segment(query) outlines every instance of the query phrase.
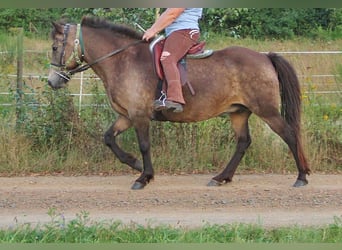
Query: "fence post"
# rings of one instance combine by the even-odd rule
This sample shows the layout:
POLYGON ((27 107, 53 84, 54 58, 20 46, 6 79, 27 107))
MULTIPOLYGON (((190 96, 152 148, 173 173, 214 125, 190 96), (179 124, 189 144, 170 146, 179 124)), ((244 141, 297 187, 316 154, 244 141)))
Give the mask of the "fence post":
POLYGON ((160 14, 160 8, 156 8, 155 11, 155 20, 157 20, 159 18, 160 14))
POLYGON ((83 87, 83 70, 81 73, 80 85, 79 100, 79 118, 81 115, 82 103, 83 87))
POLYGON ((23 121, 23 106, 22 108, 23 102, 23 52, 23 28, 18 28, 16 29, 17 33, 17 87, 16 91, 17 96, 16 101, 16 125, 17 129, 19 129, 21 124, 23 121))

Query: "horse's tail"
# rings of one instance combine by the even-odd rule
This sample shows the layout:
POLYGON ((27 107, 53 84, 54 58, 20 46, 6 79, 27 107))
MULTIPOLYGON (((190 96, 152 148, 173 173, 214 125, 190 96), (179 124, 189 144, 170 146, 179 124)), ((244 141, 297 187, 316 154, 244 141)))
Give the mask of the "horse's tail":
POLYGON ((269 53, 268 56, 272 63, 278 75, 280 85, 281 107, 281 114, 285 119, 289 125, 293 128, 296 134, 300 134, 301 112, 301 95, 299 81, 297 77, 296 73, 294 69, 289 62, 279 55, 274 53, 269 53))
POLYGON ((295 70, 291 64, 283 57, 275 53, 268 53, 268 56, 272 63, 277 73, 280 86, 281 108, 281 114, 292 129, 295 135, 297 143, 297 149, 298 155, 302 165, 309 172, 308 164, 303 152, 301 142, 301 94, 299 81, 295 70))

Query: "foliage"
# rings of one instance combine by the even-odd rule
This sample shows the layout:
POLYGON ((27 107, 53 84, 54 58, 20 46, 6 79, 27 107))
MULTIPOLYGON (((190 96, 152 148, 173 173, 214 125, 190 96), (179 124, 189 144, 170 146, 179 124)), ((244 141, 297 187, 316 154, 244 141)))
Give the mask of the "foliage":
MULTIPOLYGON (((1 55, 0 70, 3 75, 0 82, 1 92, 10 91, 11 95, 0 95, 0 103, 10 103, 10 106, 0 106, 0 116, 2 123, 0 128, 2 149, 0 159, 0 175, 28 174, 33 172, 46 173, 54 173, 61 170, 66 174, 128 173, 128 167, 120 163, 103 143, 103 134, 115 119, 116 115, 110 107, 101 83, 93 78, 84 83, 89 92, 96 95, 87 98, 89 106, 82 106, 82 110, 78 109, 77 98, 70 96, 70 91, 77 86, 71 82, 68 88, 53 92, 46 84, 44 76, 34 80, 25 77, 24 90, 25 94, 22 108, 24 116, 16 120, 15 111, 17 98, 16 83, 7 75, 15 73, 16 68, 15 53, 1 55), (13 124, 17 121, 21 131, 15 131, 13 124)), ((211 173, 221 171, 235 150, 234 136, 230 127, 229 117, 219 118, 194 124, 160 123, 151 122, 152 158, 156 172, 173 173, 211 173)), ((308 97, 303 96, 304 110, 303 124, 304 144, 308 150, 308 154, 314 170, 334 173, 342 171, 340 152, 342 139, 339 132, 341 127, 341 106, 337 95, 316 95, 314 90, 308 97), (329 105, 326 104, 329 97, 329 105)), ((286 145, 265 127, 263 122, 253 115, 250 120, 253 143, 248 150, 238 169, 241 172, 291 172, 296 171, 295 165, 286 145), (268 154, 270 145, 273 149, 272 154, 268 154)), ((298 39, 290 41, 260 41, 249 39, 228 38, 222 34, 213 34, 211 43, 219 48, 231 43, 249 47, 256 46, 257 50, 286 48, 290 49, 313 48, 323 48, 324 42, 298 39)), ((47 74, 49 60, 45 53, 25 53, 25 71, 43 75, 47 74)), ((304 66, 304 73, 315 63, 319 63, 319 69, 329 72, 337 62, 329 56, 324 60, 316 60, 309 57, 301 58, 297 63, 298 69, 304 66)), ((130 129, 118 137, 117 141, 124 149, 139 157, 140 155, 134 130, 130 129)), ((113 9, 107 12, 102 9, 92 9, 92 13, 96 10, 99 15, 117 15, 117 20, 137 20, 142 17, 143 13, 138 17, 134 16, 133 10, 113 9)), ((17 38, 12 34, 9 38, 0 34, 0 46, 1 50, 16 49, 12 41, 17 38)), ((227 21, 232 14, 237 19, 241 12, 247 11, 247 9, 220 9, 222 16, 225 12, 227 21)), ((38 47, 45 47, 48 42, 35 39, 24 39, 38 47)), ((228 22, 222 22, 218 20, 212 20, 218 31, 228 22)), ((205 9, 212 11, 210 16, 214 16, 216 9, 205 9)), ((79 9, 81 17, 86 9, 79 9)), ((311 70, 309 75, 318 73, 311 70)), ((342 75, 340 68, 338 75, 342 75)), ((334 84, 342 81, 338 79, 334 84)), ((64 16, 68 15, 65 9, 64 16)), ((25 48, 31 48, 26 44, 25 48)), ((328 88, 325 84, 322 88, 328 88)))
POLYGON ((258 8, 256 9, 253 8, 249 9, 206 9, 202 25, 207 29, 233 36, 234 37, 251 37, 255 39, 263 39, 267 38, 280 39, 291 39, 297 36, 309 37, 319 29, 333 31, 340 29, 339 26, 342 24, 341 19, 340 9, 316 9, 312 8, 308 9, 292 9, 288 8, 284 9, 280 8, 258 8))
POLYGON ((93 95, 91 96, 90 103, 92 104, 85 108, 79 110, 80 115, 80 119, 83 121, 84 129, 86 129, 86 133, 88 133, 93 137, 98 139, 102 137, 105 131, 109 126, 112 121, 114 120, 116 115, 110 106, 107 95, 102 87, 102 82, 96 80, 96 74, 94 77, 90 79, 87 83, 90 87, 90 91, 93 95), (88 119, 89 117, 93 117, 93 119, 88 119))
MULTIPOLYGON (((337 170, 342 170, 342 159, 338 152, 342 152, 342 136, 341 132, 342 124, 342 105, 340 101, 341 99, 341 91, 337 93, 338 98, 335 102, 332 98, 330 104, 327 104, 325 99, 319 94, 314 94, 315 85, 309 87, 309 95, 303 95, 304 109, 306 125, 305 130, 307 131, 307 135, 313 143, 317 145, 316 152, 312 152, 312 156, 323 152, 325 153, 321 156, 321 161, 320 165, 323 165, 324 170, 328 170, 330 165, 335 165, 337 170)), ((337 66, 336 73, 338 77, 337 82, 342 82, 342 66, 341 64, 337 66)))
POLYGON ((53 91, 47 88, 41 93, 43 94, 37 96, 37 100, 29 95, 24 95, 26 104, 23 111, 25 115, 18 120, 19 125, 21 130, 32 140, 32 144, 34 148, 46 147, 50 148, 52 146, 57 147, 69 141, 64 138, 70 138, 73 129, 74 107, 70 99, 70 95, 67 95, 68 90, 64 89, 61 91, 53 91))
POLYGON ((0 230, 0 242, 3 243, 342 243, 342 222, 340 217, 335 217, 335 222, 329 225, 321 227, 303 227, 299 226, 274 228, 266 228, 261 225, 255 224, 236 224, 210 225, 208 224, 196 229, 176 228, 169 226, 153 226, 149 225, 145 226, 133 223, 129 225, 124 225, 120 221, 112 222, 95 222, 90 220, 89 213, 85 211, 76 214, 76 218, 66 223, 65 216, 54 209, 50 209, 48 215, 52 218, 50 223, 34 226, 27 224, 18 224, 13 227, 0 230))
POLYGON ((13 63, 15 62, 16 52, 16 43, 13 43, 14 40, 16 40, 16 37, 8 34, 2 33, 0 31, 0 52, 4 52, 0 54, 1 56, 0 74, 7 74, 13 71, 14 67, 13 63))
POLYGON ((26 35, 30 35, 39 33, 43 36, 46 36, 51 26, 51 21, 58 19, 61 15, 61 9, 45 9, 23 8, 9 9, 0 9, 0 26, 2 31, 7 31, 12 28, 21 27, 26 31, 26 35))
POLYGON ((0 31, 7 31, 14 27, 23 27, 27 36, 35 34, 42 37, 47 37, 50 30, 52 21, 63 20, 74 23, 79 23, 83 15, 91 15, 103 17, 118 23, 123 23, 134 26, 135 21, 144 27, 146 27, 152 24, 156 14, 154 9, 138 8, 63 8, 37 9, 30 8, 28 9, 0 9, 0 31))
MULTIPOLYGON (((342 14, 342 9, 324 8, 312 8, 302 9, 280 8, 205 8, 201 22, 202 31, 204 35, 209 32, 220 33, 237 38, 250 37, 257 39, 274 38, 288 39, 296 36, 317 37, 317 32, 325 31, 331 34, 337 34, 341 38, 342 14)), ((133 26, 137 23, 146 28, 150 26, 155 19, 157 13, 162 12, 159 8, 155 9, 151 8, 51 8, 49 9, 0 9, 0 29, 6 31, 13 27, 23 27, 27 35, 37 34, 46 37, 51 27, 51 21, 62 19, 75 23, 80 22, 83 15, 91 15, 104 17, 117 23, 123 23, 133 26)), ((335 35, 330 35, 331 38, 336 39, 335 35)))

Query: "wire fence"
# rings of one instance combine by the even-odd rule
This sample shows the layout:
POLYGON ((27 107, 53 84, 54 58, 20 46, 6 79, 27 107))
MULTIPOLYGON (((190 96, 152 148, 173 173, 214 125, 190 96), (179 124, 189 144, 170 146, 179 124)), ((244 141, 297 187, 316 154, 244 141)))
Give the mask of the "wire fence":
MULTIPOLYGON (((324 73, 320 74, 298 74, 302 86, 323 86, 319 88, 307 90, 304 88, 303 94, 314 94, 334 96, 342 97, 342 83, 337 81, 342 77, 338 74, 329 74, 324 73), (327 89, 325 89, 326 82, 333 82, 335 87, 327 89), (306 81, 310 78, 310 82, 306 81)), ((72 80, 74 88, 69 95, 73 96, 79 99, 74 104, 78 106, 79 112, 84 108, 94 105, 88 101, 85 102, 84 99, 97 95, 105 96, 105 93, 91 93, 85 86, 90 81, 101 81, 96 75, 90 73, 82 72, 73 76, 72 80), (74 86, 78 83, 77 88, 74 86)), ((289 55, 300 55, 304 56, 313 55, 342 55, 342 51, 278 51, 274 53, 289 55)), ((37 81, 42 83, 46 82, 48 71, 46 74, 40 75, 36 73, 27 73, 23 75, 23 81, 37 81)), ((15 103, 1 101, 1 96, 6 96, 13 94, 0 85, 0 106, 12 106, 16 105, 15 103)), ((50 51, 47 51, 26 50, 23 52, 27 54, 32 53, 45 54, 48 59, 50 51)), ((12 74, 0 75, 0 77, 6 77, 10 79, 15 79, 18 75, 12 74)), ((1 51, 0 55, 8 54, 9 53, 14 53, 10 51, 1 51)), ((36 93, 25 93, 25 95, 36 95, 36 93)), ((269 52, 260 52, 264 54, 269 52)))

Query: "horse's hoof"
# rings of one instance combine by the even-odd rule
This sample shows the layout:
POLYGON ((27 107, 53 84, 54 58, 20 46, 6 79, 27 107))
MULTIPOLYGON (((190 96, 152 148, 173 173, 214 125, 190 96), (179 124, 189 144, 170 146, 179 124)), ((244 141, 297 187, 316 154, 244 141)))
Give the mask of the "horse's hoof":
POLYGON ((301 180, 297 179, 293 186, 294 187, 302 187, 308 184, 308 181, 306 180, 301 180))
POLYGON ((136 181, 132 186, 131 189, 134 190, 140 190, 142 189, 147 185, 140 182, 136 181))
POLYGON ((225 184, 216 180, 212 179, 207 185, 209 187, 217 187, 222 185, 225 184))

